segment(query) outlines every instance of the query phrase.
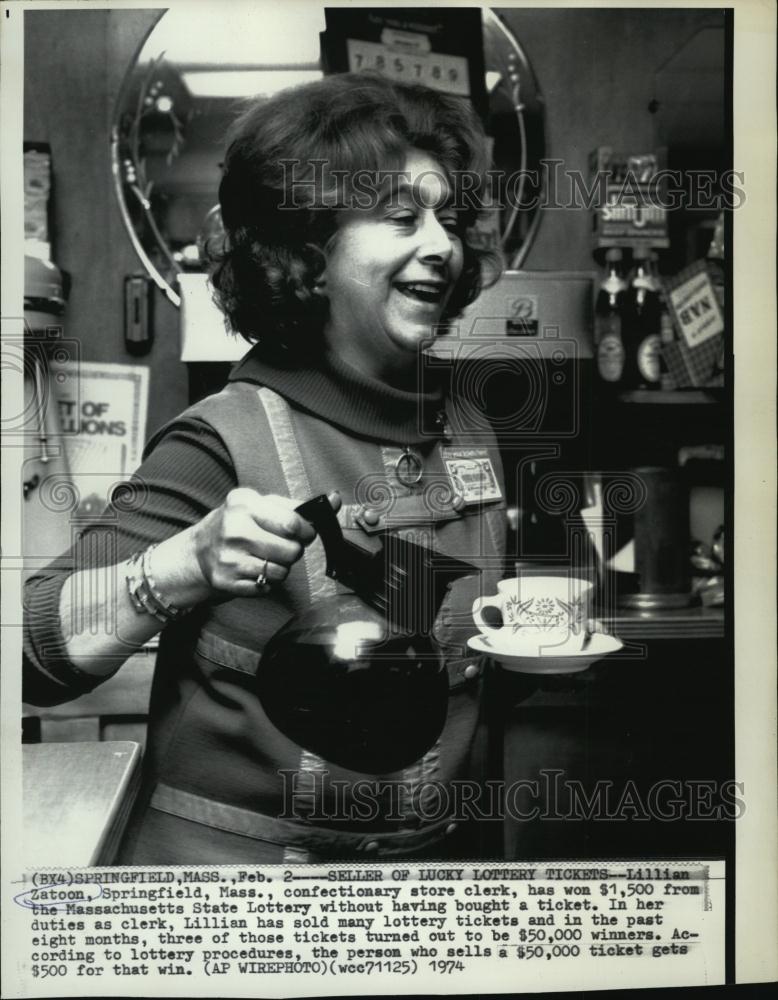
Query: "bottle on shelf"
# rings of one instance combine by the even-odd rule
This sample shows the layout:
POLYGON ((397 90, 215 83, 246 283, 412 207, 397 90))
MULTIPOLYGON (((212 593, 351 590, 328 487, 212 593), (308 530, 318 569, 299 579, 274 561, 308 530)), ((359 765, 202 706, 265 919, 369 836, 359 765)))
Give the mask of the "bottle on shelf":
POLYGON ((725 250, 724 214, 722 211, 718 217, 709 249, 707 253, 707 267, 722 314, 725 310, 725 270, 724 266, 725 250))
MULTIPOLYGON (((660 281, 659 286, 660 316, 660 344, 662 349, 674 342, 676 338, 676 334, 665 291, 660 281)), ((665 360, 664 354, 660 354, 660 389, 670 392, 676 388, 676 384, 665 360)))
POLYGON ((614 388, 618 388, 624 378, 625 352, 622 329, 622 316, 624 300, 627 285, 622 273, 622 251, 616 247, 607 250, 605 257, 606 261, 607 273, 600 286, 595 307, 595 335, 597 368, 600 379, 614 388))
POLYGON ((661 306, 659 294, 659 284, 656 272, 656 254, 648 249, 636 248, 633 252, 634 270, 624 303, 623 316, 623 334, 625 354, 623 385, 624 389, 659 389, 661 376, 660 362, 661 352, 661 306))
MULTIPOLYGON (((707 255, 706 267, 723 317, 726 317, 726 282, 725 259, 725 224, 723 210, 719 215, 716 223, 713 237, 707 255)), ((725 373, 725 338, 722 338, 714 372, 708 383, 712 386, 724 386, 725 373)))

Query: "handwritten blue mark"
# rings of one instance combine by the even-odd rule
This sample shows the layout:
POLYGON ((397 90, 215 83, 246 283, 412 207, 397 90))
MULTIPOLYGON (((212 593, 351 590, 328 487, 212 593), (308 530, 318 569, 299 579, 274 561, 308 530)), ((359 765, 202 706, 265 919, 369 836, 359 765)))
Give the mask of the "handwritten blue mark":
POLYGON ((13 897, 14 902, 20 907, 28 909, 44 907, 50 909, 65 909, 69 906, 79 904, 87 904, 103 896, 103 886, 99 883, 83 883, 76 886, 70 886, 66 887, 56 884, 37 886, 18 894, 13 897), (55 893, 57 898, 47 898, 55 893))

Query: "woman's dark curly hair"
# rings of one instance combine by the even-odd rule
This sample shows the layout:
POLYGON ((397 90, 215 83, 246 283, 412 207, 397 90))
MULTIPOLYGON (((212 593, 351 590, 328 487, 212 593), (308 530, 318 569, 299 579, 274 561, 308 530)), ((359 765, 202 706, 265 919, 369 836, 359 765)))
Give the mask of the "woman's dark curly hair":
POLYGON ((463 228, 463 271, 447 305, 446 320, 454 317, 480 293, 487 271, 499 275, 499 254, 468 243, 464 231, 476 221, 487 163, 487 142, 479 121, 467 101, 418 85, 396 84, 378 75, 350 73, 330 76, 252 103, 232 127, 219 191, 224 237, 218 250, 210 243, 211 278, 217 301, 234 331, 263 345, 263 352, 285 352, 305 346, 305 355, 320 345, 320 335, 327 313, 327 298, 313 293, 315 281, 324 268, 326 247, 337 232, 338 213, 351 193, 350 179, 402 170, 406 154, 413 147, 433 156, 451 179, 467 175, 468 197, 459 217, 463 228))

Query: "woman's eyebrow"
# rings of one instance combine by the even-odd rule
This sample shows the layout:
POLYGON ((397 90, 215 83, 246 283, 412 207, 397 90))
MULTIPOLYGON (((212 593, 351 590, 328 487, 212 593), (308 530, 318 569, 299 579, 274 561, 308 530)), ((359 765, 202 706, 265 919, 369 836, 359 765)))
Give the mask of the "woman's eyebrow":
POLYGON ((398 182, 396 175, 387 179, 380 192, 377 204, 379 208, 391 207, 391 203, 403 197, 413 196, 413 188, 407 179, 401 177, 398 182))
POLYGON ((378 208, 392 207, 395 199, 398 201, 403 198, 410 198, 416 207, 427 208, 434 208, 437 212, 451 207, 455 199, 454 194, 445 179, 441 177, 441 187, 445 182, 445 192, 441 198, 436 201, 434 205, 430 203, 430 199, 418 196, 420 190, 418 182, 412 185, 406 179, 402 179, 396 184, 392 184, 380 194, 377 203, 378 208))

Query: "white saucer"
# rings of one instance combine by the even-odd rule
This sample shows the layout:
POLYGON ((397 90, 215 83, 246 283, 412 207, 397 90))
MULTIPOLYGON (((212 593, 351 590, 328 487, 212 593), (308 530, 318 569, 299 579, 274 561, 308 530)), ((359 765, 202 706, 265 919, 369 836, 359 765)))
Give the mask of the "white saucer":
POLYGON ((493 637, 479 633, 468 640, 469 648, 498 662, 509 671, 533 674, 572 674, 588 669, 592 664, 605 656, 620 650, 624 645, 618 637, 595 631, 585 649, 576 648, 581 640, 575 636, 572 641, 542 649, 535 655, 517 651, 517 644, 511 635, 504 636, 497 634, 493 637))

